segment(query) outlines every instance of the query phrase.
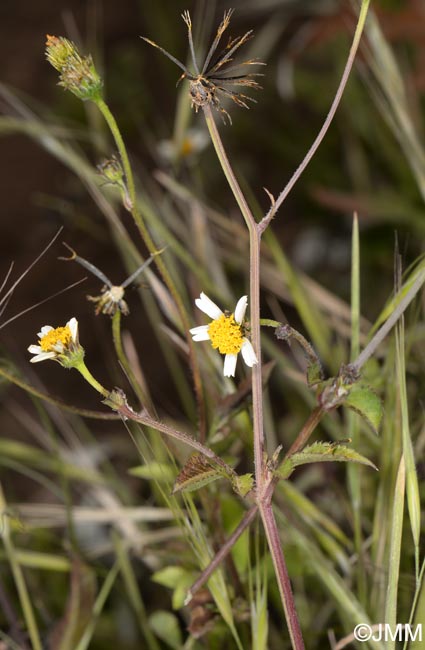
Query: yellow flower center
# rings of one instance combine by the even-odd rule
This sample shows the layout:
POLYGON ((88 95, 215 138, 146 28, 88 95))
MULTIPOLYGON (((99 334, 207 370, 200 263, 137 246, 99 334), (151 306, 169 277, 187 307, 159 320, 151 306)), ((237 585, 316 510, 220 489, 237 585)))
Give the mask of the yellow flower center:
POLYGON ((234 315, 227 316, 223 313, 220 317, 212 321, 208 328, 208 332, 213 348, 218 349, 221 354, 238 354, 242 346, 243 338, 242 329, 240 325, 235 322, 234 315))
POLYGON ((55 351, 58 344, 62 345, 64 349, 68 347, 72 341, 72 334, 68 325, 64 327, 59 327, 55 329, 51 330, 45 335, 41 338, 40 342, 40 346, 42 350, 46 352, 55 351))
POLYGON ((181 156, 184 157, 189 156, 193 151, 193 144, 191 139, 187 137, 183 141, 181 147, 181 156))

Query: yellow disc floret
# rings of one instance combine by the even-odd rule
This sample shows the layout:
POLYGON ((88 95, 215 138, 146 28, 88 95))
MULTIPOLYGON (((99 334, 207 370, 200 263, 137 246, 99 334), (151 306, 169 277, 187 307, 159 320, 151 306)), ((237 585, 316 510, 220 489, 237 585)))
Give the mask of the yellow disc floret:
POLYGON ((71 330, 68 325, 63 327, 59 327, 51 330, 41 338, 40 342, 40 346, 44 352, 58 351, 62 351, 68 347, 72 341, 72 335, 71 330))
POLYGON ((221 354, 238 354, 241 349, 243 341, 243 336, 241 326, 235 322, 234 315, 227 316, 223 313, 220 317, 212 321, 208 328, 208 332, 213 348, 218 349, 221 354))

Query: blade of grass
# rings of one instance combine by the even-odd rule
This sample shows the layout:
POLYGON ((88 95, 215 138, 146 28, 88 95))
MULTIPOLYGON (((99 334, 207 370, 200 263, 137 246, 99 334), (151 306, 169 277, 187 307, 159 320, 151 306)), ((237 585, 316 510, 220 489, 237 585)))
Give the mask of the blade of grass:
POLYGON ((415 567, 416 581, 418 581, 420 568, 419 563, 419 544, 421 528, 421 508, 418 479, 412 442, 410 433, 408 403, 406 381, 405 343, 404 322, 404 317, 401 317, 396 328, 396 369, 401 415, 401 423, 403 447, 403 455, 405 460, 407 501, 410 523, 415 549, 415 567))
POLYGON ((107 575, 98 594, 93 607, 91 619, 86 628, 75 650, 87 650, 94 634, 97 623, 107 599, 114 585, 120 569, 119 561, 117 560, 113 565, 107 575))
MULTIPOLYGON (((361 468, 355 463, 347 465, 348 483, 353 511, 354 523, 354 537, 355 549, 358 558, 357 573, 357 582, 358 596, 361 603, 366 607, 366 577, 363 550, 362 519, 361 468)), ((353 218, 352 239, 351 282, 351 349, 350 360, 354 361, 360 353, 360 251, 358 218, 356 213, 353 218)), ((352 441, 353 448, 357 450, 359 441, 359 419, 351 410, 347 415, 348 423, 348 436, 352 441)))
MULTIPOLYGON (((390 540, 390 547, 388 569, 388 583, 385 607, 385 614, 384 619, 385 623, 389 625, 392 630, 396 630, 397 618, 397 612, 398 590, 400 563, 404 507, 406 474, 405 461, 404 456, 402 455, 399 466, 395 488, 393 502, 393 509, 390 540)), ((395 650, 395 640, 390 637, 387 641, 386 650, 395 650)))
POLYGON ((135 612, 141 633, 146 642, 148 650, 160 650, 160 645, 150 629, 145 606, 141 597, 133 569, 126 549, 121 539, 118 535, 114 535, 114 543, 117 559, 119 566, 130 602, 135 612))
MULTIPOLYGON (((19 560, 17 556, 10 532, 8 517, 5 514, 2 518, 2 537, 6 555, 11 569, 16 589, 18 593, 20 603, 33 650, 43 650, 39 631, 31 600, 19 560)), ((0 512, 5 513, 7 506, 1 484, 0 485, 0 512)))

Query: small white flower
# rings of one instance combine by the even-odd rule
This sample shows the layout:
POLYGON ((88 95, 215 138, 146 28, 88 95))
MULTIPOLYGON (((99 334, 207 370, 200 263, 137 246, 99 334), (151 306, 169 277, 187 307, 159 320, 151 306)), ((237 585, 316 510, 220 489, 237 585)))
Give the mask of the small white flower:
POLYGON ((210 324, 196 327, 190 330, 194 341, 201 341, 210 340, 213 347, 225 356, 223 372, 224 376, 234 376, 236 367, 238 353, 241 352, 246 365, 250 367, 258 363, 255 352, 251 343, 245 335, 243 322, 247 306, 247 296, 240 297, 233 314, 226 314, 210 299, 202 292, 199 298, 194 301, 200 310, 209 316, 212 320, 210 324))
POLYGON ((38 334, 39 340, 39 345, 30 345, 27 350, 35 356, 29 360, 33 363, 50 359, 55 360, 67 367, 71 367, 74 363, 78 356, 80 359, 84 353, 83 348, 80 346, 78 338, 78 320, 74 317, 68 321, 64 327, 54 328, 50 326, 43 326, 38 334))
POLYGON ((159 143, 158 147, 158 151, 160 155, 165 161, 173 163, 182 159, 196 159, 196 155, 204 150, 208 146, 210 139, 207 131, 199 129, 188 129, 181 141, 177 144, 175 140, 164 140, 159 143))

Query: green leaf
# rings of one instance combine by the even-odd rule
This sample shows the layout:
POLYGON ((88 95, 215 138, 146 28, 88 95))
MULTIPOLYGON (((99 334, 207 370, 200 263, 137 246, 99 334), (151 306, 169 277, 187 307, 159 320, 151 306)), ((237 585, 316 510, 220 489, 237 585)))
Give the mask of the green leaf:
POLYGON ((254 483, 253 475, 250 473, 246 473, 248 474, 238 475, 232 478, 232 486, 236 493, 243 497, 245 496, 252 490, 254 483))
POLYGON ((202 487, 223 477, 223 471, 212 466, 202 454, 196 453, 190 457, 176 479, 173 488, 173 494, 183 491, 193 491, 202 487))
POLYGON ((313 387, 323 381, 323 372, 322 367, 319 361, 309 363, 307 370, 307 383, 309 387, 313 387))
POLYGON ((182 567, 176 566, 168 566, 158 571, 152 576, 152 580, 157 583, 169 588, 173 590, 172 602, 172 606, 174 610, 181 608, 183 605, 189 588, 193 583, 195 579, 193 574, 182 567))
POLYGON ((160 639, 170 647, 176 650, 179 650, 183 645, 181 632, 178 620, 175 615, 170 612, 162 610, 158 610, 149 617, 149 622, 150 626, 157 636, 160 639))
POLYGON ((382 402, 375 392, 368 385, 355 384, 351 389, 344 401, 344 406, 345 406, 353 410, 365 419, 367 423, 371 426, 375 433, 378 432, 382 418, 383 412, 382 402))
POLYGON ((301 465, 318 462, 355 462, 369 466, 375 469, 377 469, 372 462, 357 452, 345 445, 336 443, 318 442, 307 447, 302 451, 284 460, 275 473, 280 478, 287 479, 296 467, 301 465))

